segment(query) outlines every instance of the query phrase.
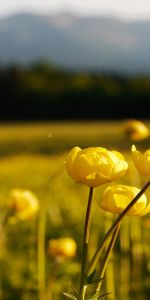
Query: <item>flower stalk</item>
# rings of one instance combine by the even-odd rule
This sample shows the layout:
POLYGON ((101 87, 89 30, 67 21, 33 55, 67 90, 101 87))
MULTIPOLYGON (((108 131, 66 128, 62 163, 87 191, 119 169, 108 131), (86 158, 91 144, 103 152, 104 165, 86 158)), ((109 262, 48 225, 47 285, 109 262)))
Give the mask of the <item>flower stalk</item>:
POLYGON ((46 288, 45 269, 45 240, 46 226, 47 208, 47 200, 41 207, 39 215, 38 234, 38 242, 37 259, 37 263, 38 273, 37 271, 38 277, 38 282, 39 296, 39 300, 45 300, 46 298, 46 288))
POLYGON ((0 226, 0 235, 1 235, 7 223, 7 221, 8 221, 10 217, 14 215, 14 210, 12 209, 10 209, 6 214, 0 226))
MULTIPOLYGON (((118 224, 115 229, 114 231, 111 239, 107 249, 103 260, 101 265, 100 270, 98 274, 98 277, 99 279, 103 278, 105 272, 109 259, 110 255, 115 243, 120 227, 120 224, 118 224)), ((102 281, 100 281, 97 286, 96 291, 96 293, 98 296, 101 288, 102 281)))
POLYGON ((83 241, 83 248, 82 257, 81 272, 80 285, 79 296, 79 300, 84 300, 85 298, 86 287, 85 284, 86 266, 87 260, 88 249, 89 239, 90 229, 91 219, 91 215, 93 203, 93 191, 94 191, 93 187, 90 187, 90 189, 88 203, 86 215, 84 230, 83 241))

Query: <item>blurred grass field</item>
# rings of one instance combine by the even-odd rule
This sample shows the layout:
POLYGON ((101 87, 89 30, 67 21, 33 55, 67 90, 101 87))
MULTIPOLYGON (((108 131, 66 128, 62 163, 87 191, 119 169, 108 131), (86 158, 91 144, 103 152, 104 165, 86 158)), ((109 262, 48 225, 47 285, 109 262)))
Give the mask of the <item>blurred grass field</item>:
MULTIPOLYGON (((45 245, 47 296, 49 300, 56 300, 65 299, 62 293, 67 287, 70 279, 77 288, 80 269, 81 249, 84 219, 88 194, 88 188, 75 183, 67 174, 65 170, 64 161, 68 151, 74 146, 86 147, 93 146, 101 146, 122 151, 130 163, 128 174, 118 182, 140 186, 145 182, 145 178, 141 178, 133 165, 130 153, 132 143, 123 133, 123 122, 59 123, 15 124, 1 124, 0 129, 0 202, 1 209, 0 218, 2 222, 8 208, 9 191, 14 188, 28 189, 36 194, 42 206, 47 204, 47 215, 45 245), (77 256, 71 259, 67 259, 61 262, 55 261, 48 253, 48 241, 53 238, 70 236, 77 242, 77 256)), ((115 252, 109 265, 104 288, 113 293, 105 299, 130 300, 136 298, 140 300, 149 299, 150 295, 149 281, 150 277, 150 248, 149 244, 150 236, 149 230, 150 224, 147 216, 141 219, 126 219, 115 248, 115 252), (117 284, 120 279, 120 290, 117 284)), ((2 235, 0 241, 0 300, 33 300, 38 299, 37 276, 37 249, 38 219, 27 221, 19 221, 14 218, 10 218, 2 235)), ((92 235, 90 252, 91 256, 97 244, 114 217, 109 214, 103 213, 95 202, 93 216, 92 235)), ((149 138, 144 141, 135 144, 142 150, 149 148, 149 138)), ((96 189, 95 198, 99 199, 106 185, 96 189)))
MULTIPOLYGON (((0 125, 0 155, 14 154, 22 152, 33 153, 44 153, 46 154, 59 153, 76 145, 83 147, 88 146, 95 146, 100 145, 112 148, 129 149, 132 143, 124 136, 123 131, 125 121, 101 122, 72 122, 34 123, 14 123, 10 124, 4 123, 0 125)), ((146 140, 143 145, 147 146, 150 141, 146 140)), ((149 128, 150 125, 148 121, 145 121, 149 128)))

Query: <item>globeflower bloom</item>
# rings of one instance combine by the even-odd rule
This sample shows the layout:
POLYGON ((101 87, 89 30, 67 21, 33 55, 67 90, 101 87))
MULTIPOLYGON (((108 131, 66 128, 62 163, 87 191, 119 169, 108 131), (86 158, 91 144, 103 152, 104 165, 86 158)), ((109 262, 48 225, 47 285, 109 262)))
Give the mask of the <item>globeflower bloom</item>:
MULTIPOLYGON (((122 212, 140 191, 137 187, 124 185, 112 185, 107 188, 104 192, 103 197, 101 202, 99 202, 100 207, 106 211, 118 214, 122 213, 122 212)), ((150 211, 150 204, 147 203, 147 198, 145 194, 144 193, 130 209, 127 213, 127 215, 132 216, 140 216, 144 215, 150 211)))
POLYGON ((78 147, 74 147, 70 152, 66 160, 66 168, 68 173, 75 181, 86 185, 90 187, 95 187, 100 185, 106 183, 116 180, 122 177, 126 172, 128 167, 128 163, 125 160, 124 156, 120 152, 114 151, 110 151, 104 148, 100 147, 93 147, 87 148, 82 150, 82 149, 78 147))
POLYGON ((65 238, 52 239, 49 241, 48 248, 48 253, 52 255, 53 256, 66 257, 71 258, 69 257, 74 257, 76 254, 76 243, 73 239, 69 237, 65 237, 65 238))
POLYGON ((146 176, 150 176, 150 149, 148 149, 143 155, 140 151, 136 150, 136 148, 134 144, 132 147, 132 153, 135 166, 138 170, 140 174, 146 176))
POLYGON ((148 137, 149 135, 149 130, 146 125, 142 122, 138 120, 130 119, 132 120, 127 121, 125 124, 124 131, 127 135, 132 141, 139 141, 144 139, 148 137))
POLYGON ((15 188, 17 189, 12 189, 10 192, 10 197, 9 204, 12 210, 14 210, 15 213, 18 218, 18 219, 23 220, 30 219, 34 217, 40 208, 38 199, 37 198, 32 192, 28 190, 23 190, 19 189, 15 188))

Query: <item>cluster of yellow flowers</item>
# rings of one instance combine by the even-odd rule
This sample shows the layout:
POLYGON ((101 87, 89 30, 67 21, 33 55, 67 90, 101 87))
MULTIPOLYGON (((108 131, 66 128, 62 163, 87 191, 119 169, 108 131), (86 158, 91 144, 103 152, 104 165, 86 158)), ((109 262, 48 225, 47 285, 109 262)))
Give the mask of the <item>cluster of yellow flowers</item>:
MULTIPOLYGON (((126 172, 128 168, 128 164, 124 157, 120 152, 114 151, 110 151, 104 148, 100 147, 87 148, 83 150, 78 147, 74 147, 70 152, 66 160, 66 168, 68 173, 76 182, 84 184, 91 187, 95 187, 105 183, 111 182, 121 178, 126 172)), ((104 210, 118 214, 122 212, 125 208, 136 195, 140 191, 136 187, 124 185, 115 185, 107 188, 105 191, 100 205, 104 210)), ((135 165, 141 175, 150 176, 150 149, 143 154, 139 151, 136 148, 133 144, 132 149, 132 154, 135 165)), ((139 199, 135 205, 129 210, 128 215, 144 215, 150 211, 150 204, 149 206, 145 193, 139 199)))

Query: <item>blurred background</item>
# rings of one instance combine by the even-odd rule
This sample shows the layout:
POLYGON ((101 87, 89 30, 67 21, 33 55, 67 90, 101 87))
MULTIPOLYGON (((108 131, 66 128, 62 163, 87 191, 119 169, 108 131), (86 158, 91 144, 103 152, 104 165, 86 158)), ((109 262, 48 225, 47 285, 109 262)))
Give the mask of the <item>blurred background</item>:
MULTIPOLYGON (((119 183, 131 184, 141 188, 147 180, 139 175, 133 164, 130 152, 132 143, 136 143, 137 148, 144 151, 149 147, 149 135, 134 140, 126 130, 126 122, 130 119, 139 119, 150 129, 149 109, 150 101, 150 0, 112 0, 99 1, 95 0, 5 0, 0 2, 0 152, 0 292, 0 300, 56 300, 65 299, 61 292, 67 291, 70 281, 78 290, 82 245, 83 227, 88 194, 87 187, 78 185, 66 174, 64 163, 68 151, 75 146, 85 147, 100 146, 120 150, 129 162, 129 172, 119 183), (32 219, 21 219, 16 215, 11 216, 9 204, 13 188, 32 191, 38 199, 40 206, 38 214, 32 219), (67 254, 59 255, 49 249, 50 241, 64 237, 72 238, 78 247, 72 256, 67 254), (46 262, 41 259, 41 242, 46 262), (41 232, 45 232, 44 245, 40 238, 41 232), (40 282, 46 282, 46 287, 41 287, 40 282), (45 294, 41 295, 41 288, 45 289, 45 294), (45 280, 41 277, 44 272, 45 280)), ((106 273, 103 291, 112 293, 103 299, 113 300, 119 299, 126 300, 148 300, 150 296, 150 227, 149 216, 139 219, 126 217, 106 273)), ((115 218, 109 213, 104 213, 95 203, 90 252, 90 257, 103 236, 115 218)), ((100 198, 106 186, 95 189, 96 200, 100 198)), ((137 129, 131 127, 131 132, 137 129)), ((143 132, 140 125, 138 130, 143 132)))
POLYGON ((0 88, 2 103, 0 113, 1 120, 80 120, 120 119, 130 117, 149 118, 149 112, 147 108, 149 103, 150 87, 150 50, 149 29, 150 5, 147 0, 141 3, 137 1, 123 3, 123 1, 92 1, 65 1, 57 0, 44 2, 40 1, 7 0, 0 3, 0 88))

